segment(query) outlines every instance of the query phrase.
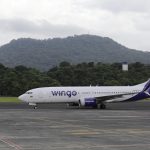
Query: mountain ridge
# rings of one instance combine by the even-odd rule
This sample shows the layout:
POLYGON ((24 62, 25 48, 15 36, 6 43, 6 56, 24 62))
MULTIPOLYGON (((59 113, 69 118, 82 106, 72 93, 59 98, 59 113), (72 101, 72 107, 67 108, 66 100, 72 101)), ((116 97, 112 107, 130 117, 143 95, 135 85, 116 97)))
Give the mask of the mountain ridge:
POLYGON ((22 38, 15 40, 9 41, 11 42, 0 47, 0 63, 1 63, 9 67, 14 67, 19 65, 23 65, 27 67, 31 67, 36 68, 42 70, 47 70, 57 65, 63 61, 67 61, 74 64, 85 62, 101 62, 106 63, 123 62, 125 61, 129 63, 138 62, 144 63, 146 64, 150 64, 150 52, 145 52, 128 48, 120 44, 108 37, 104 37, 93 35, 89 35, 79 35, 71 36, 64 38, 51 38, 43 40, 38 40, 30 38, 22 38))

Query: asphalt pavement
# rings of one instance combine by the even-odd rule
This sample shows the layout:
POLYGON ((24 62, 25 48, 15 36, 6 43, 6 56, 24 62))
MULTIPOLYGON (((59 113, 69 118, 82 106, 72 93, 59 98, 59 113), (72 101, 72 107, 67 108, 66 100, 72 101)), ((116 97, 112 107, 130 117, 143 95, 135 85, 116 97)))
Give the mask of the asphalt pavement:
POLYGON ((91 109, 89 108, 84 109, 79 109, 75 107, 67 108, 66 105, 60 104, 49 104, 39 105, 38 109, 34 110, 31 106, 23 103, 18 104, 12 103, 0 103, 0 150, 78 150, 89 150, 132 150, 150 150, 150 101, 144 101, 142 102, 109 104, 106 110, 91 109))

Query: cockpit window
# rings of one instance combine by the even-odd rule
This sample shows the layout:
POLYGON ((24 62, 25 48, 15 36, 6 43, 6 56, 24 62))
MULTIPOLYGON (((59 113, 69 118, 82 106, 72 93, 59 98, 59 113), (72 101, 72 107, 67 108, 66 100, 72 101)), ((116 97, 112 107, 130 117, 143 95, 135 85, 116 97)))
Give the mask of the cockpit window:
POLYGON ((32 92, 26 92, 26 94, 32 94, 32 92))

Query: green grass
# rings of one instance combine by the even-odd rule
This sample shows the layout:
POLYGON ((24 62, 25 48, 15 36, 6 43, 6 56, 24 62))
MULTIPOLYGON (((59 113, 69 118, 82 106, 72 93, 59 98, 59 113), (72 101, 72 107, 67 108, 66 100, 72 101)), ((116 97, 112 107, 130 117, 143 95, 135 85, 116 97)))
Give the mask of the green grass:
MULTIPOLYGON (((21 101, 16 97, 0 97, 0 103, 3 102, 9 102, 20 103, 21 101)), ((150 101, 150 99, 147 99, 143 100, 139 101, 139 102, 146 101, 150 101)))
POLYGON ((21 101, 16 97, 0 97, 0 102, 9 102, 20 103, 21 101))
POLYGON ((146 99, 145 99, 138 101, 141 102, 146 101, 150 101, 150 98, 146 99))

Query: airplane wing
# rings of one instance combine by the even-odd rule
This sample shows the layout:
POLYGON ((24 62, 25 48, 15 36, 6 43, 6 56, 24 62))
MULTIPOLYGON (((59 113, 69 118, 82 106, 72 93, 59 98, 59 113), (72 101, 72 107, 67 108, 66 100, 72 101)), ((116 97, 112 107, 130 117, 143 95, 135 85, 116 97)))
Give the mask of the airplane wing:
POLYGON ((116 102, 122 102, 134 96, 133 95, 133 94, 136 95, 133 93, 127 93, 125 94, 110 95, 108 96, 92 97, 84 97, 80 98, 79 103, 79 105, 84 106, 96 107, 97 109, 98 104, 102 105, 99 107, 103 108, 105 107, 104 103, 107 102, 105 103, 116 102))
POLYGON ((137 94, 138 93, 128 93, 124 94, 112 95, 107 96, 97 97, 95 97, 98 102, 121 102, 126 100, 137 94))

